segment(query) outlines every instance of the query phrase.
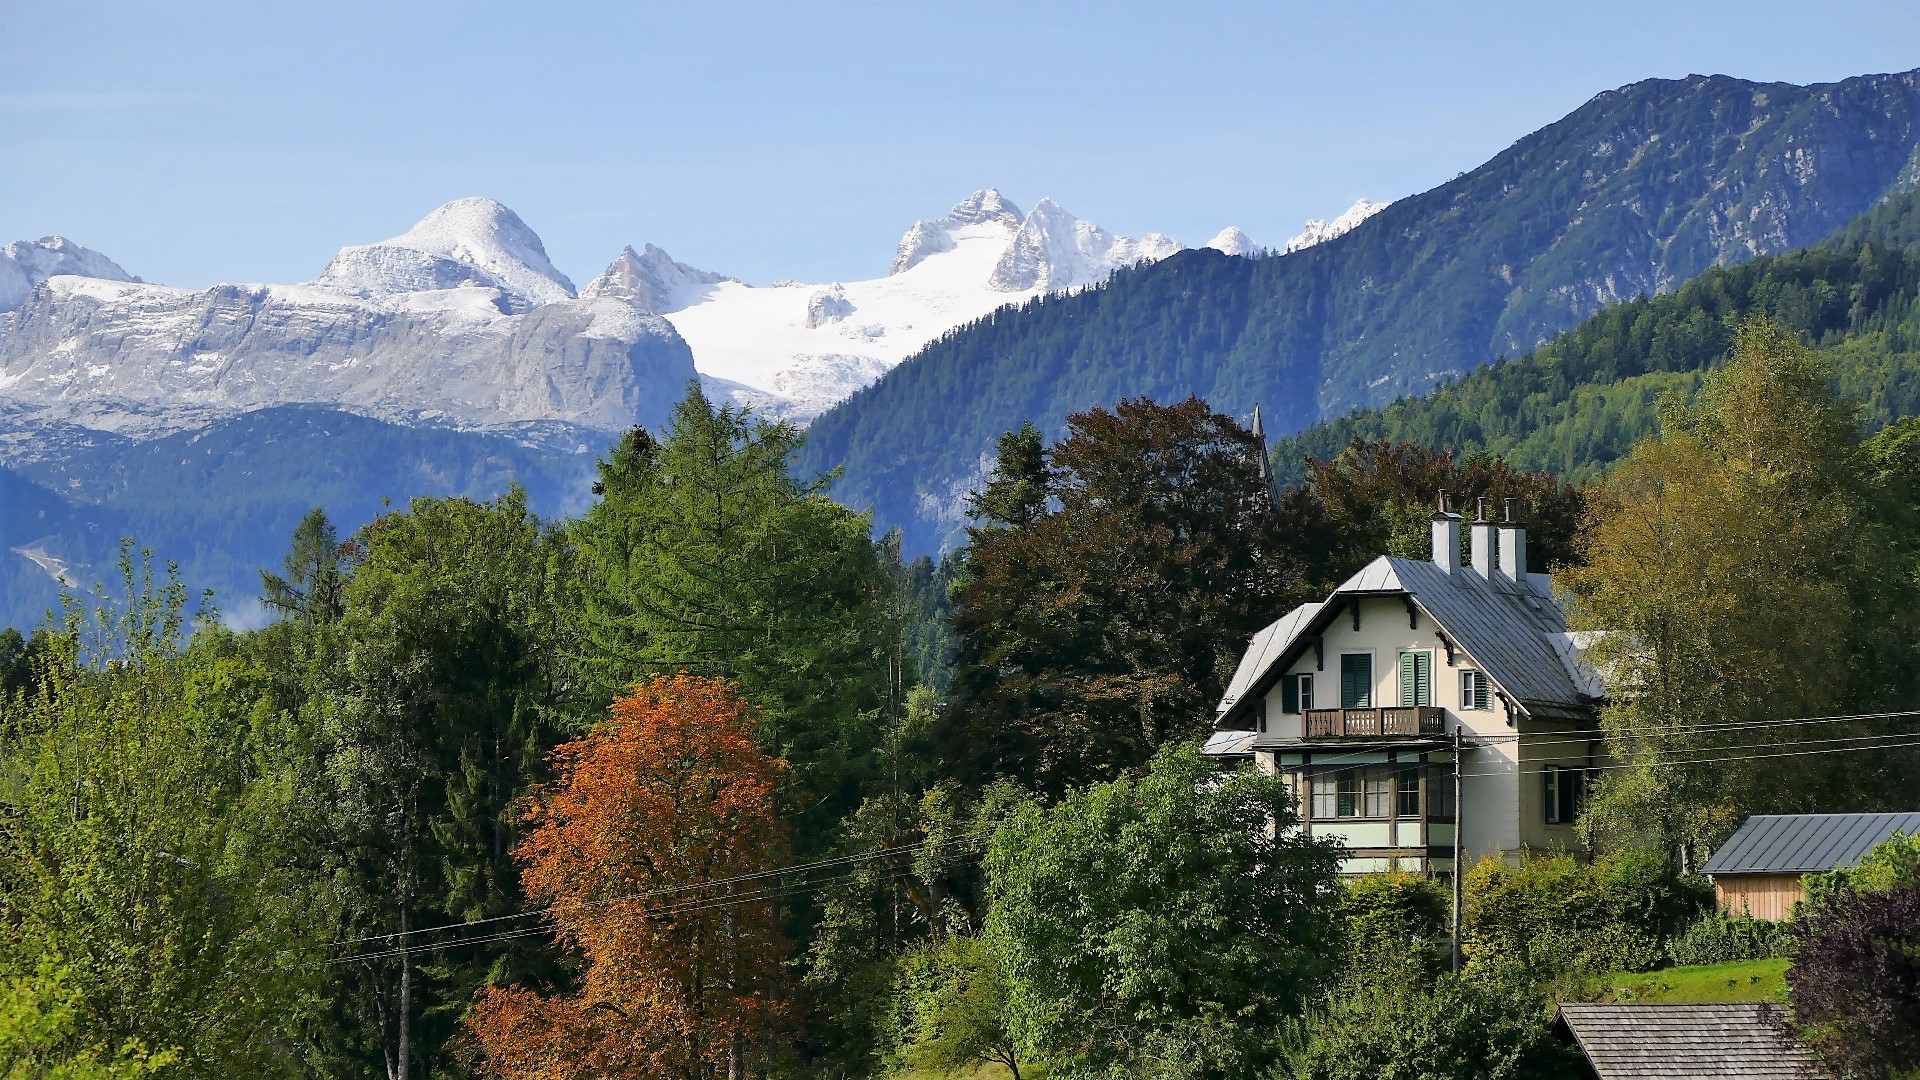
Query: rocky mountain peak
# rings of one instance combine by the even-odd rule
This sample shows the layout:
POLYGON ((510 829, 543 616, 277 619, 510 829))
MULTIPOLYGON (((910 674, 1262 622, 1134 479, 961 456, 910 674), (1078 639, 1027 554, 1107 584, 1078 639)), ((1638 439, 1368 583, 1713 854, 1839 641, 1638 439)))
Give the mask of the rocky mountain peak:
POLYGON ((1389 206, 1391 202, 1378 202, 1362 198, 1333 220, 1311 219, 1304 224, 1302 231, 1287 242, 1283 249, 1285 253, 1295 252, 1338 237, 1350 231, 1369 218, 1389 206))
POLYGON ((59 235, 50 235, 36 240, 15 241, 0 248, 0 312, 16 309, 27 301, 35 285, 53 276, 71 275, 125 282, 138 281, 115 262, 103 254, 75 243, 59 235))
POLYGON ((1181 249, 1179 242, 1164 234, 1150 233, 1138 241, 1114 234, 1094 223, 1078 219, 1052 198, 1043 198, 1027 213, 1008 248, 994 268, 989 285, 998 291, 1017 292, 1035 288, 1055 291, 1079 287, 1100 280, 1119 267, 1164 258, 1181 249))
POLYGON ((1021 223, 1022 215, 1016 206, 1004 198, 996 188, 989 188, 974 192, 951 209, 941 223, 949 227, 956 227, 997 222, 1016 229, 1021 223))
POLYGON ((487 197, 460 198, 437 208, 403 234, 378 243, 345 247, 313 284, 363 296, 376 296, 464 287, 492 287, 500 290, 513 309, 523 309, 574 297, 573 283, 552 265, 537 234, 509 208, 487 197))
POLYGON ((1246 255, 1255 253, 1261 250, 1245 232, 1236 226, 1227 226, 1203 246, 1231 255, 1246 255))
POLYGON ((606 269, 579 293, 582 299, 612 298, 622 300, 649 313, 661 314, 678 310, 692 300, 691 294, 700 287, 733 280, 723 275, 698 269, 676 261, 664 250, 649 243, 639 253, 627 245, 606 269))

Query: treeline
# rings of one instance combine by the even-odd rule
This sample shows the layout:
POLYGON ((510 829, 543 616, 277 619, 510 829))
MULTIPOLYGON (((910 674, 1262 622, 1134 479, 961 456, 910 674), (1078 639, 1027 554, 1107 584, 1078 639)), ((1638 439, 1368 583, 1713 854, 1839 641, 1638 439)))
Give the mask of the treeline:
MULTIPOLYGON (((261 586, 276 621, 244 634, 189 617, 186 589, 130 550, 119 601, 0 641, 0 1066, 22 1076, 871 1077, 997 1069, 1013 1075, 1370 1078, 1412 1060, 1430 1077, 1547 1078, 1567 1062, 1545 1027, 1553 997, 1595 994, 1610 976, 1761 939, 1711 921, 1691 862, 1749 811, 1892 808, 1912 790, 1911 750, 1884 721, 1802 725, 1800 717, 1910 707, 1920 629, 1912 423, 1861 445, 1823 359, 1768 323, 1737 334, 1735 359, 1607 484, 1586 490, 1505 464, 1382 441, 1313 462, 1304 485, 1270 488, 1253 434, 1202 403, 1133 400, 1075 415, 1051 445, 1031 425, 1002 437, 961 558, 901 565, 896 542, 792 472, 798 435, 691 393, 659 434, 635 430, 601 462, 593 505, 577 519, 542 521, 517 492, 491 502, 423 498, 342 538, 315 512, 261 586), (1585 626, 1622 631, 1610 670, 1658 692, 1620 696, 1604 716, 1620 770, 1602 783, 1584 827, 1595 861, 1483 866, 1467 880, 1466 970, 1445 970, 1442 892, 1406 875, 1341 882, 1338 847, 1287 828, 1298 808, 1279 778, 1218 770, 1197 748, 1247 638, 1300 601, 1315 599, 1382 551, 1424 557, 1432 492, 1522 500, 1543 558, 1564 568, 1585 626), (1877 752, 1787 756, 1813 741, 1838 752, 1871 735, 1877 752), (1819 669, 1784 693, 1781 672, 1819 669)), ((1839 957, 1794 985, 1836 1046, 1854 1046, 1845 990, 1859 980, 1839 957)), ((1833 927, 1901 943, 1899 885, 1835 909, 1833 927)))
POLYGON ((1595 479, 1639 441, 1659 430, 1663 399, 1692 399, 1706 374, 1730 353, 1736 326, 1752 316, 1772 319, 1830 357, 1842 390, 1864 404, 1862 419, 1874 429, 1920 410, 1920 248, 1920 192, 1890 198, 1823 245, 1706 272, 1665 295, 1614 305, 1524 356, 1480 367, 1427 394, 1320 424, 1274 444, 1275 466, 1283 480, 1299 480, 1305 459, 1336 454, 1354 439, 1385 440, 1501 457, 1515 465, 1581 481, 1595 479))

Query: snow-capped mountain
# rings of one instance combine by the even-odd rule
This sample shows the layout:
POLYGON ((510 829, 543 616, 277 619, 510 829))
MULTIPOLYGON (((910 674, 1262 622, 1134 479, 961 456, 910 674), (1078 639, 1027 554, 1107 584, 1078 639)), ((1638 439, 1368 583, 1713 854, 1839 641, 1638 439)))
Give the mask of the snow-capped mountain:
MULTIPOLYGON (((197 291, 144 283, 101 254, 55 236, 0 248, 0 407, 14 419, 139 435, 164 433, 251 409, 291 403, 327 404, 403 422, 515 430, 552 421, 610 431, 659 422, 696 373, 719 395, 802 424, 886 372, 937 336, 1007 304, 1096 284, 1121 267, 1168 257, 1181 245, 1157 232, 1135 240, 1078 218, 1050 198, 1024 212, 992 188, 906 230, 885 275, 868 280, 757 287, 676 261, 656 246, 627 247, 581 291, 554 265, 538 235, 507 207, 488 198, 455 199, 391 240, 345 246, 312 281, 290 285, 224 284, 197 291)), ((1209 244, 1232 255, 1256 250, 1243 232, 1229 227, 1209 244)))
POLYGON ((54 276, 77 275, 113 281, 131 281, 135 279, 105 255, 74 243, 56 234, 33 241, 17 241, 0 248, 0 312, 12 310, 27 302, 34 286, 54 276))
POLYGON ((1220 251, 1225 254, 1238 256, 1254 254, 1263 250, 1242 230, 1234 226, 1228 226, 1207 242, 1204 247, 1220 251))
POLYGON ((994 188, 971 194, 939 219, 916 221, 900 240, 886 276, 867 280, 809 284, 786 282, 760 288, 729 280, 683 289, 681 306, 660 309, 692 347, 698 369, 716 391, 768 414, 805 422, 891 369, 937 336, 1004 305, 1097 283, 1122 266, 1164 258, 1181 249, 1177 241, 1158 233, 1132 240, 1075 217, 1050 198, 1024 213, 994 188))
POLYGON ((1333 239, 1344 234, 1388 206, 1390 202, 1378 202, 1361 198, 1340 215, 1330 221, 1319 219, 1310 219, 1304 225, 1302 231, 1287 242, 1283 249, 1284 253, 1292 253, 1333 239))
MULTIPOLYGON (((346 247, 313 282, 297 285, 219 285, 198 292, 140 283, 102 256, 77 248, 50 263, 33 252, 56 250, 45 241, 27 252, 57 272, 38 277, 25 298, 0 315, 0 395, 9 407, 98 429, 162 432, 257 408, 288 403, 324 403, 390 418, 476 428, 509 428, 551 420, 611 431, 660 419, 695 373, 685 342, 648 307, 606 290, 576 299, 570 281, 552 266, 539 239, 511 210, 489 199, 462 199, 437 209, 405 234, 383 243, 346 247)), ((620 260, 603 277, 622 278, 620 260)))

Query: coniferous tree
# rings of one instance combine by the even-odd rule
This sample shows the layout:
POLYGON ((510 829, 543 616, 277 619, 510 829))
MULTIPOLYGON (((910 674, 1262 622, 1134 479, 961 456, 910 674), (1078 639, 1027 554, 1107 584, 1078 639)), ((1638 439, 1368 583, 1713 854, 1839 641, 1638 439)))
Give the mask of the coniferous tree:
POLYGON ((858 804, 863 788, 888 776, 881 752, 891 710, 901 707, 898 632, 887 616, 893 583, 883 570, 868 518, 826 499, 822 484, 796 481, 789 470, 800 436, 786 423, 767 424, 730 405, 713 407, 696 384, 678 405, 660 441, 640 432, 629 436, 600 469, 600 500, 572 527, 578 608, 574 667, 584 690, 574 706, 588 715, 646 677, 682 673, 731 680, 759 711, 763 749, 792 763, 798 780, 796 842, 803 851, 820 850, 837 822, 858 804))

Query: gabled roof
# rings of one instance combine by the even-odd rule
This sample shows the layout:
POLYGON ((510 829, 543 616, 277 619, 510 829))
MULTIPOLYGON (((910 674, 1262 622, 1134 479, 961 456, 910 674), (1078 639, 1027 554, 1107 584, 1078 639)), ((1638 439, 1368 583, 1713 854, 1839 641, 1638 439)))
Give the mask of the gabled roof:
POLYGON ((1748 818, 1702 867, 1704 874, 1779 873, 1812 873, 1857 866, 1867 852, 1896 833, 1920 834, 1920 813, 1858 814, 1756 815, 1748 818))
POLYGON ((1787 1035, 1772 1014, 1779 1007, 1759 1003, 1667 1004, 1561 1004, 1554 1029, 1583 1053, 1600 1080, 1804 1080, 1825 1075, 1805 1047, 1787 1035))
POLYGON ((1547 575, 1529 574, 1522 583, 1497 575, 1489 580, 1465 565, 1451 573, 1430 562, 1382 555, 1335 589, 1326 602, 1301 606, 1254 636, 1217 711, 1224 727, 1243 700, 1264 695, 1344 608, 1346 599, 1359 596, 1404 594, 1486 673, 1489 679, 1528 715, 1556 717, 1587 716, 1599 688, 1591 672, 1578 662, 1578 637, 1569 633, 1547 575))

